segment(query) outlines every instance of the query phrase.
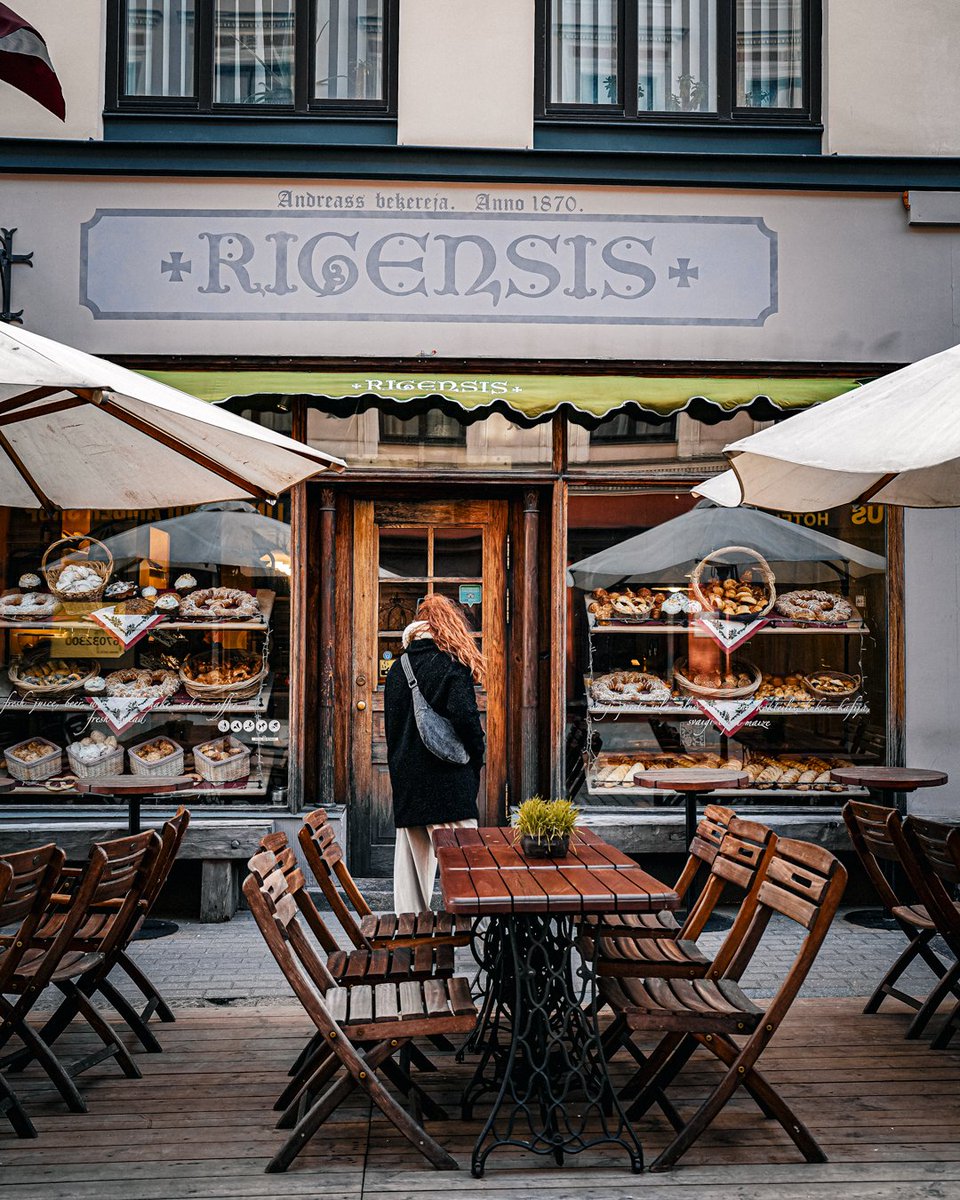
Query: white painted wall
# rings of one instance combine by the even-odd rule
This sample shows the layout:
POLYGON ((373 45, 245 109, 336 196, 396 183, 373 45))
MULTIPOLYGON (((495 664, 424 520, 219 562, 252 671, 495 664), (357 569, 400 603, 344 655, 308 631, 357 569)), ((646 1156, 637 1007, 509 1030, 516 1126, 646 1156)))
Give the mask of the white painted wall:
POLYGON ((402 144, 529 149, 533 144, 534 74, 534 0, 400 0, 398 84, 398 142, 402 144))
POLYGON ((106 0, 15 0, 12 8, 43 36, 63 91, 66 107, 65 123, 26 95, 4 83, 0 83, 0 137, 14 137, 88 140, 102 138, 102 114, 104 93, 105 19, 106 0))
POLYGON ((910 804, 911 810, 957 819, 960 796, 960 711, 956 701, 960 679, 960 509, 905 510, 905 626, 906 700, 905 765, 946 771, 950 778, 948 786, 914 794, 910 804))
POLYGON ((824 90, 825 152, 839 154, 952 155, 960 153, 960 68, 960 4, 955 0, 824 0, 824 90))

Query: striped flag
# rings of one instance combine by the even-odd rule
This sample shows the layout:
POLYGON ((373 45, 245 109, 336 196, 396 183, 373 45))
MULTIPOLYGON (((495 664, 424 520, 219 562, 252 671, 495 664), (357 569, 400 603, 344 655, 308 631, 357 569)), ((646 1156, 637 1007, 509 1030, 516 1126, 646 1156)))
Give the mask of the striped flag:
POLYGON ((60 84, 50 59, 44 39, 34 28, 4 4, 0 2, 0 81, 5 82, 25 93, 62 120, 65 120, 65 103, 60 84))

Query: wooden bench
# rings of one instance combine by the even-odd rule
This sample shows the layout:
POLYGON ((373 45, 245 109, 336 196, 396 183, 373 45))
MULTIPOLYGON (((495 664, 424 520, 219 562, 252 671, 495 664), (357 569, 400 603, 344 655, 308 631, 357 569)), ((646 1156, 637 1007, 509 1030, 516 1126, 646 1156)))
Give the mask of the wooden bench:
MULTIPOLYGON (((209 923, 229 920, 236 912, 239 900, 240 869, 258 849, 261 838, 274 831, 275 823, 271 816, 207 815, 198 805, 178 855, 178 860, 201 860, 200 921, 209 923)), ((84 809, 74 813, 64 809, 53 814, 49 809, 0 808, 0 856, 54 841, 64 849, 69 861, 85 861, 92 843, 112 840, 126 835, 126 809, 118 806, 105 811, 84 809)), ((157 806, 143 811, 143 828, 159 828, 175 809, 157 806)))

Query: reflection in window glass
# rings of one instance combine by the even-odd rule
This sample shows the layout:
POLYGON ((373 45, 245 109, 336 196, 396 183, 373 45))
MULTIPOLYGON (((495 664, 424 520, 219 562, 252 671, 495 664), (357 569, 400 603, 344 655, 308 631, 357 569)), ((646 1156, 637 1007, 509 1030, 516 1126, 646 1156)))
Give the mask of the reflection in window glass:
POLYGON ((408 442, 464 444, 466 439, 466 427, 453 417, 435 409, 417 416, 407 417, 381 412, 380 417, 381 440, 390 443, 404 443, 408 442))
POLYGON ((216 0, 215 21, 214 100, 222 104, 292 105, 293 99, 295 23, 294 0, 216 0))
POLYGON ((125 61, 124 91, 127 96, 192 97, 195 93, 194 48, 194 0, 127 0, 125 7, 125 61))
POLYGON ((478 578, 482 576, 482 530, 463 527, 452 528, 436 528, 434 538, 434 559, 433 576, 443 578, 478 578))
POLYGON ((621 412, 616 414, 600 423, 591 433, 590 438, 593 443, 637 444, 656 443, 671 443, 676 441, 676 416, 662 422, 650 422, 633 415, 621 412))
POLYGON ((397 527, 384 527, 380 529, 379 542, 379 567, 381 580, 393 578, 424 578, 429 574, 428 563, 428 531, 423 528, 397 527))
POLYGON ((618 60, 618 0, 552 0, 550 8, 550 33, 552 70, 551 101, 559 104, 606 105, 616 104, 619 99, 618 60))
POLYGON ((798 108, 803 105, 802 56, 802 0, 738 0, 736 14, 737 105, 743 107, 760 107, 784 109, 798 108))
POLYGON ((666 112, 715 112, 717 105, 717 90, 714 66, 717 54, 716 0, 640 0, 638 19, 638 110, 643 111, 666 112))
POLYGON ((383 52, 384 0, 318 0, 316 18, 315 98, 323 100, 381 100, 383 96, 383 52))

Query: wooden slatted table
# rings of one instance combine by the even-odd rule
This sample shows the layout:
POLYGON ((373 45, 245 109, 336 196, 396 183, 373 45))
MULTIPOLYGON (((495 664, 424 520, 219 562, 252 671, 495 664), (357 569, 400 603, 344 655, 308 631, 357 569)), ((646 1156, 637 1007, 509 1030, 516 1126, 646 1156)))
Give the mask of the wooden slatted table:
POLYGON ((496 1097, 472 1153, 471 1170, 480 1179, 487 1156, 502 1144, 523 1148, 563 1163, 565 1155, 608 1142, 625 1148, 634 1171, 643 1170, 642 1150, 607 1077, 597 1021, 594 964, 574 957, 577 918, 589 914, 651 912, 678 907, 678 895, 590 830, 580 830, 568 856, 558 859, 529 859, 520 851, 513 828, 442 829, 434 832, 444 909, 456 915, 475 917, 474 953, 485 975, 485 993, 478 1024, 466 1048, 479 1055, 479 1063, 461 1102, 465 1121, 482 1095, 496 1097), (601 1135, 586 1132, 589 1117, 601 1115, 601 1135))

